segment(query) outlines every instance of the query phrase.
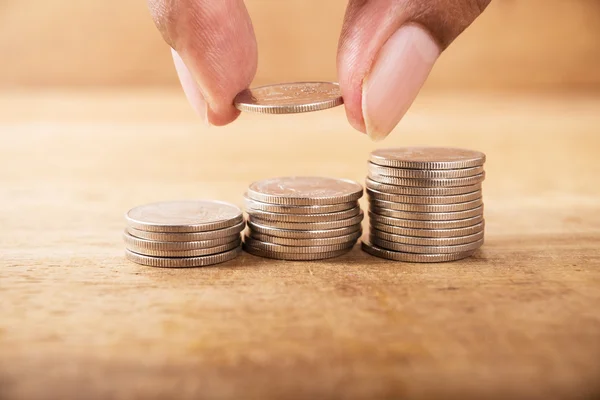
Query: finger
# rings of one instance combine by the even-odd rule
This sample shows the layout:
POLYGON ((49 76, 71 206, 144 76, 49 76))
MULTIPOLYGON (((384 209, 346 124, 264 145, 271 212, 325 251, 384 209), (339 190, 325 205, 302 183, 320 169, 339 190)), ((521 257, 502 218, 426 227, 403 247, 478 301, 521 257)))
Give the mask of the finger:
POLYGON ((176 59, 176 66, 186 93, 195 108, 202 111, 200 99, 205 101, 208 120, 213 125, 224 125, 234 120, 240 114, 233 105, 233 99, 241 91, 249 86, 256 72, 257 62, 257 49, 255 37, 251 22, 243 0, 148 0, 154 20, 167 43, 174 49, 184 65, 176 59))
POLYGON ((206 102, 197 83, 196 82, 191 73, 179 55, 175 50, 172 50, 172 54, 177 74, 185 94, 189 102, 201 118, 208 123, 208 116, 207 114, 208 110, 206 102))
POLYGON ((350 0, 346 14, 338 51, 338 74, 349 121, 358 130, 366 133, 376 141, 387 136, 399 122, 415 99, 441 52, 485 9, 491 0, 350 0))

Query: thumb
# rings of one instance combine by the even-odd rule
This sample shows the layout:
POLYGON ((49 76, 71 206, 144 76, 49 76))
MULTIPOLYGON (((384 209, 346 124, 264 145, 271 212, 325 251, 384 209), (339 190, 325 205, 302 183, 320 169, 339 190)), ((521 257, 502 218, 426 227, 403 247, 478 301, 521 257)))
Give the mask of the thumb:
POLYGON ((491 0, 351 0, 348 5, 338 51, 338 75, 349 121, 358 130, 366 133, 375 140, 382 140, 392 131, 410 107, 442 51, 482 13, 491 0))
POLYGON ((257 64, 257 46, 251 22, 243 0, 148 0, 149 5, 154 21, 166 42, 172 47, 175 65, 186 96, 196 111, 210 123, 217 125, 223 125, 232 121, 239 115, 239 111, 233 106, 233 100, 238 93, 249 86, 256 72, 257 64))

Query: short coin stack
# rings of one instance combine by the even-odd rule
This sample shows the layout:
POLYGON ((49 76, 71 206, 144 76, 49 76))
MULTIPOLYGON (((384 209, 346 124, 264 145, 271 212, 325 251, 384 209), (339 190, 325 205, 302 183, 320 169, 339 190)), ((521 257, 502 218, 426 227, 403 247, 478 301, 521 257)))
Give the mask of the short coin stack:
POLYGON ((126 258, 136 263, 156 267, 166 267, 175 268, 207 266, 231 260, 241 253, 241 239, 240 234, 245 228, 242 211, 238 207, 224 202, 200 200, 201 201, 181 201, 154 203, 134 208, 127 212, 126 217, 128 225, 124 234, 126 249, 126 258))
POLYGON ((244 249, 254 255, 283 260, 296 260, 300 261, 317 260, 335 257, 350 251, 362 234, 361 223, 364 216, 357 202, 364 192, 361 185, 350 180, 317 177, 284 177, 264 180, 251 184, 246 195, 246 210, 248 214, 248 232, 244 240, 244 249))
POLYGON ((482 152, 461 149, 436 147, 409 147, 375 150, 370 157, 368 178, 366 182, 369 205, 370 228, 369 241, 362 244, 364 250, 373 255, 387 259, 410 262, 442 262, 462 259, 472 255, 484 243, 484 226, 482 192, 481 187, 485 174, 483 167, 485 156, 482 152))

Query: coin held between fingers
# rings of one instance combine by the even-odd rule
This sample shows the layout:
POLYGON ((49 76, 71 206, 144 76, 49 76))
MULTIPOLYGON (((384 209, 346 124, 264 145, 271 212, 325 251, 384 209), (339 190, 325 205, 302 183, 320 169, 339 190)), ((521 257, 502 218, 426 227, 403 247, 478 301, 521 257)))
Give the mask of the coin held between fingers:
POLYGON ((309 112, 323 110, 344 104, 340 89, 338 84, 333 82, 294 82, 262 86, 255 88, 247 89, 239 93, 234 100, 235 107, 241 111, 266 114, 288 114, 309 112))

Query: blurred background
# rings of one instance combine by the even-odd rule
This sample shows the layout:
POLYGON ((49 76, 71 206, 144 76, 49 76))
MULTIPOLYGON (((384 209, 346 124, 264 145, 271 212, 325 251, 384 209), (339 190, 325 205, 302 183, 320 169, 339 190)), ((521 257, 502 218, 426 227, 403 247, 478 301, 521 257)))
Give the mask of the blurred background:
MULTIPOLYGON (((0 0, 0 90, 51 88, 174 87, 178 84, 168 49, 155 29, 143 0, 0 0)), ((487 11, 443 56, 426 86, 426 90, 587 91, 600 91, 600 0, 493 0, 487 11)), ((289 80, 336 79, 335 62, 337 41, 346 4, 345 0, 246 0, 254 22, 259 44, 259 69, 255 84, 289 80)))

